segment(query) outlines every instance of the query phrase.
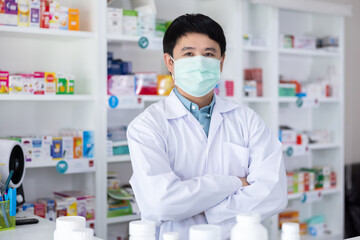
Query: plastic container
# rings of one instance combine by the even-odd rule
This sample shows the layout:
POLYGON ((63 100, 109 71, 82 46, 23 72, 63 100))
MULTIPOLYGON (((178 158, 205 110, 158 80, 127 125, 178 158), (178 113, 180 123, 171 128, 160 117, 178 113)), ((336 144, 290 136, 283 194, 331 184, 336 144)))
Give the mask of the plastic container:
POLYGON ((86 220, 84 217, 76 216, 68 216, 64 217, 60 217, 56 219, 56 229, 54 233, 54 240, 58 240, 69 239, 73 230, 84 230, 86 227, 86 220))
POLYGON ((0 231, 15 229, 15 216, 11 216, 10 213, 10 201, 0 201, 0 231))
POLYGON ((83 229, 79 229, 71 231, 70 238, 67 240, 73 240, 71 239, 78 240, 93 240, 94 238, 94 230, 90 228, 87 228, 83 229))
POLYGON ((166 232, 168 233, 164 233, 163 236, 163 240, 179 240, 179 233, 175 232, 166 232))
POLYGON ((203 225, 195 225, 191 227, 190 226, 189 235, 189 240, 221 240, 221 229, 219 226, 213 225, 201 224, 203 225))
POLYGON ((129 240, 155 240, 156 228, 155 223, 150 221, 133 221, 129 223, 129 232, 130 236, 129 240))
POLYGON ((267 229, 260 223, 261 219, 261 218, 259 214, 250 214, 246 215, 244 214, 240 214, 236 216, 237 224, 232 228, 231 233, 231 240, 267 240, 268 236, 267 229))
POLYGON ((282 224, 282 229, 281 240, 300 240, 300 227, 298 223, 286 222, 282 224))

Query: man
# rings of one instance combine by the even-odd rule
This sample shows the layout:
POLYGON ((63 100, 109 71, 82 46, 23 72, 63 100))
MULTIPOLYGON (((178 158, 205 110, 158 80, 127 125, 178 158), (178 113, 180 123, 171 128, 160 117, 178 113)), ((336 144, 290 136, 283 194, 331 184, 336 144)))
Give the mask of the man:
POLYGON ((133 169, 133 174, 130 182, 133 188, 143 219, 156 222, 158 239, 162 239, 162 234, 166 232, 179 232, 181 240, 188 240, 188 228, 196 224, 215 224, 222 227, 223 240, 229 238, 231 229, 235 223, 235 216, 239 213, 260 213, 263 219, 279 212, 287 205, 287 195, 286 178, 281 145, 257 114, 248 108, 223 99, 214 95, 214 88, 219 81, 225 58, 226 40, 221 26, 209 17, 199 14, 188 14, 179 17, 170 25, 163 39, 164 57, 165 62, 174 79, 176 85, 169 97, 149 107, 130 124, 127 132, 133 169))

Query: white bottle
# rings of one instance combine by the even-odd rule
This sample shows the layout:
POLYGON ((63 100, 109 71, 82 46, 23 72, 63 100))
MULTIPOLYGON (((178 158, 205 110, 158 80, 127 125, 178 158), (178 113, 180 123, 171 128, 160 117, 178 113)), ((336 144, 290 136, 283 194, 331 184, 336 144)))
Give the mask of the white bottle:
POLYGON ((129 240, 155 240, 156 228, 155 223, 150 221, 133 221, 129 223, 129 232, 130 236, 129 240))
POLYGON ((78 216, 63 216, 65 217, 60 217, 56 219, 56 229, 54 232, 54 240, 58 240, 69 239, 70 236, 73 230, 80 229, 85 229, 86 227, 86 220, 84 217, 78 216))
POLYGON ((236 216, 237 224, 232 228, 231 233, 231 240, 267 240, 268 236, 267 229, 260 223, 261 219, 261 218, 259 214, 250 214, 246 215, 244 214, 240 214, 236 216))
POLYGON ((163 236, 163 240, 179 240, 179 233, 175 232, 166 232, 168 233, 164 233, 163 236))
POLYGON ((195 225, 189 228, 189 240, 221 240, 221 229, 220 227, 215 225, 202 224, 200 225, 195 225))
POLYGON ((281 240, 300 240, 300 228, 298 223, 293 223, 289 222, 287 223, 283 223, 282 225, 282 229, 281 240))

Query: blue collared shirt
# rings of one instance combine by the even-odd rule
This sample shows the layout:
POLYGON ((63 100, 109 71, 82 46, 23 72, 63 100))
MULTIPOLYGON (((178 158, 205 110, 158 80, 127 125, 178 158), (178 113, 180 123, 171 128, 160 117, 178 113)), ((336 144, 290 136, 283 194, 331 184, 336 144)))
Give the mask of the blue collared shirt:
POLYGON ((176 95, 182 103, 188 110, 200 123, 203 128, 203 129, 207 136, 208 136, 212 112, 215 104, 215 96, 213 96, 213 98, 210 104, 200 109, 199 109, 198 105, 194 103, 187 99, 179 93, 176 87, 174 87, 173 90, 176 95))

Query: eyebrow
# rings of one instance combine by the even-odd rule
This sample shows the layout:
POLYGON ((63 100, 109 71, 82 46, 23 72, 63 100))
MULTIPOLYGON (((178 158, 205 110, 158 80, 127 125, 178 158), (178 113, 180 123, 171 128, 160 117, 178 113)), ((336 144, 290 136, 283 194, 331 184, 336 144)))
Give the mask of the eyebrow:
MULTIPOLYGON (((194 50, 196 49, 193 47, 183 47, 181 50, 181 51, 194 50)), ((210 48, 206 48, 205 51, 208 51, 217 52, 215 48, 211 47, 210 48)))

